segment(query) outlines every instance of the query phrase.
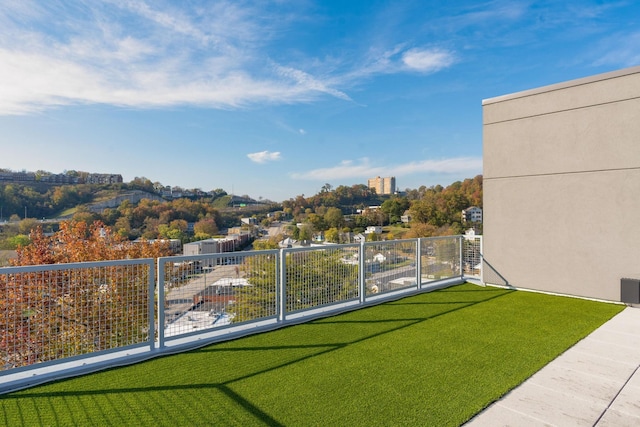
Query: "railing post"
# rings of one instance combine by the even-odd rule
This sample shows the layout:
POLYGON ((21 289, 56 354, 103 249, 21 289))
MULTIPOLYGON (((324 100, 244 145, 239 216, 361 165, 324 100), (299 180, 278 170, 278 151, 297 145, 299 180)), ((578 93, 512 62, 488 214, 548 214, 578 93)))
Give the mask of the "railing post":
POLYGON ((360 243, 358 261, 359 268, 358 269, 358 279, 360 299, 360 303, 364 304, 366 300, 365 272, 365 252, 364 243, 362 240, 360 243))
POLYGON ((484 254, 483 247, 483 240, 482 236, 478 236, 479 242, 479 256, 480 276, 480 280, 482 284, 485 284, 484 277, 484 267, 483 252, 484 254))
POLYGON ((416 239, 416 264, 415 262, 416 270, 416 279, 417 289, 419 290, 421 287, 421 249, 422 247, 421 242, 421 238, 416 239))
POLYGON ((276 292, 278 304, 278 322, 284 322, 286 318, 286 257, 285 250, 281 248, 279 255, 280 255, 279 264, 279 273, 277 276, 276 292))
POLYGON ((160 349, 164 348, 165 344, 165 327, 164 329, 165 315, 164 303, 165 295, 165 285, 164 281, 165 273, 165 264, 162 258, 157 258, 157 284, 158 290, 157 313, 158 347, 160 349))
POLYGON ((459 246, 460 248, 459 253, 460 257, 459 262, 460 260, 459 266, 460 272, 460 279, 464 278, 464 270, 463 266, 464 254, 464 236, 460 235, 462 236, 459 236, 459 246))
POLYGON ((155 348, 155 303, 154 305, 155 295, 156 280, 155 273, 155 259, 149 259, 148 264, 149 275, 148 282, 148 300, 149 332, 149 339, 150 351, 153 351, 155 348))

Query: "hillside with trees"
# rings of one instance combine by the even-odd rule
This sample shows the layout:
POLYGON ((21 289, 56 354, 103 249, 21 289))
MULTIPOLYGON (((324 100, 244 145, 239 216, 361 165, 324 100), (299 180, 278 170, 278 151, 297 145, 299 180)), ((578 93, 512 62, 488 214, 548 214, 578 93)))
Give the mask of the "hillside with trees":
MULTIPOLYGON (((352 235, 363 232, 368 226, 385 226, 385 236, 366 235, 372 239, 382 238, 390 239, 459 234, 471 225, 462 222, 461 211, 471 206, 482 207, 482 175, 445 186, 438 185, 411 189, 392 195, 379 195, 372 189, 362 184, 334 187, 329 184, 323 185, 318 193, 309 197, 299 195, 280 204, 266 201, 259 203, 246 196, 231 196, 220 188, 209 192, 165 187, 146 178, 137 177, 130 182, 106 185, 87 184, 65 185, 31 185, 23 183, 0 183, 0 249, 14 249, 29 243, 29 232, 40 224, 46 233, 57 230, 57 222, 40 222, 42 218, 63 217, 90 224, 98 220, 123 239, 179 239, 184 243, 216 236, 229 227, 240 226, 240 217, 254 217, 262 227, 267 227, 274 221, 287 220, 292 222, 284 235, 256 243, 254 247, 260 249, 277 247, 277 240, 287 236, 300 240, 310 240, 319 235, 329 242, 342 243, 349 242, 352 235), (122 196, 128 192, 138 192, 138 198, 133 202, 122 196), (124 199, 117 204, 108 204, 109 200, 119 200, 124 199)), ((481 224, 472 224, 480 232, 481 224)))
POLYGON ((61 220, 83 221, 89 224, 99 220, 120 236, 128 240, 167 238, 180 240, 184 242, 203 239, 218 235, 222 229, 240 225, 240 217, 264 214, 270 210, 277 210, 281 206, 268 202, 259 203, 247 196, 228 195, 222 188, 206 192, 196 189, 187 190, 176 187, 167 187, 143 177, 137 177, 129 183, 103 184, 70 184, 56 185, 40 181, 9 181, 5 179, 0 182, 0 250, 10 250, 28 244, 30 231, 40 224, 45 232, 55 232, 61 220))
MULTIPOLYGON (((309 239, 316 233, 323 233, 326 240, 330 242, 342 243, 345 234, 362 232, 369 226, 393 226, 395 233, 388 234, 386 238, 405 238, 460 234, 470 224, 464 224, 461 217, 461 211, 471 206, 482 207, 482 175, 456 182, 446 187, 439 185, 428 187, 423 186, 417 189, 408 189, 403 193, 387 196, 376 195, 375 191, 363 185, 341 186, 334 189, 328 184, 324 185, 319 193, 306 199, 303 194, 282 203, 284 215, 293 219, 294 224, 303 224, 290 232, 295 239, 309 239), (402 221, 403 216, 411 219, 407 222, 402 221)), ((480 228, 481 224, 474 224, 475 228, 480 228)))

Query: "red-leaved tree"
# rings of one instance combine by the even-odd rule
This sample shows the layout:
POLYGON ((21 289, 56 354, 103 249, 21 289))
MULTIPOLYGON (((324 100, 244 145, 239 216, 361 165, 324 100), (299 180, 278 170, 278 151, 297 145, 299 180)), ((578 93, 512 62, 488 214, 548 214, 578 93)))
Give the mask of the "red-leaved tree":
MULTIPOLYGON (((154 320, 149 318, 149 286, 150 264, 136 264, 78 265, 68 268, 0 275, 0 353, 5 369, 140 343, 149 339, 149 324, 154 320)), ((39 227, 30 234, 31 244, 17 249, 17 257, 11 262, 15 266, 70 263, 159 257, 169 255, 169 244, 129 242, 99 221, 89 225, 84 222, 61 222, 60 230, 51 236, 45 235, 39 227)))

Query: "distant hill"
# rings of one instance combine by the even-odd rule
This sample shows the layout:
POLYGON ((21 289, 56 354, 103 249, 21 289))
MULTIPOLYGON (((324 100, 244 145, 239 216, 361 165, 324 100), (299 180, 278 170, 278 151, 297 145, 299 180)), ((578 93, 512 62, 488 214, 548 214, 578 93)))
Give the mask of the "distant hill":
POLYGON ((131 190, 125 191, 122 190, 118 191, 108 191, 107 194, 96 193, 96 201, 87 205, 89 211, 97 213, 102 213, 103 210, 107 208, 117 208, 123 201, 127 200, 133 204, 137 203, 143 199, 147 199, 161 201, 166 200, 156 194, 140 190, 131 190))

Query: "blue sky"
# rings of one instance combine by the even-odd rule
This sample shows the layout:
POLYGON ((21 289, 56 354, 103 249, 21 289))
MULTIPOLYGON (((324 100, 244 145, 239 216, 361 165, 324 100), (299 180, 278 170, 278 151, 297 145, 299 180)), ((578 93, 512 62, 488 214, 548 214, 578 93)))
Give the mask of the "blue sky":
POLYGON ((312 196, 327 182, 332 186, 362 184, 374 176, 395 176, 399 189, 450 183, 482 173, 482 100, 493 97, 640 64, 640 1, 617 1, 345 1, 289 0, 285 1, 53 0, 3 0, 0 14, 0 167, 15 170, 62 172, 68 170, 123 174, 125 182, 141 176, 166 185, 209 190, 220 188, 236 194, 281 201, 301 194, 312 196))

